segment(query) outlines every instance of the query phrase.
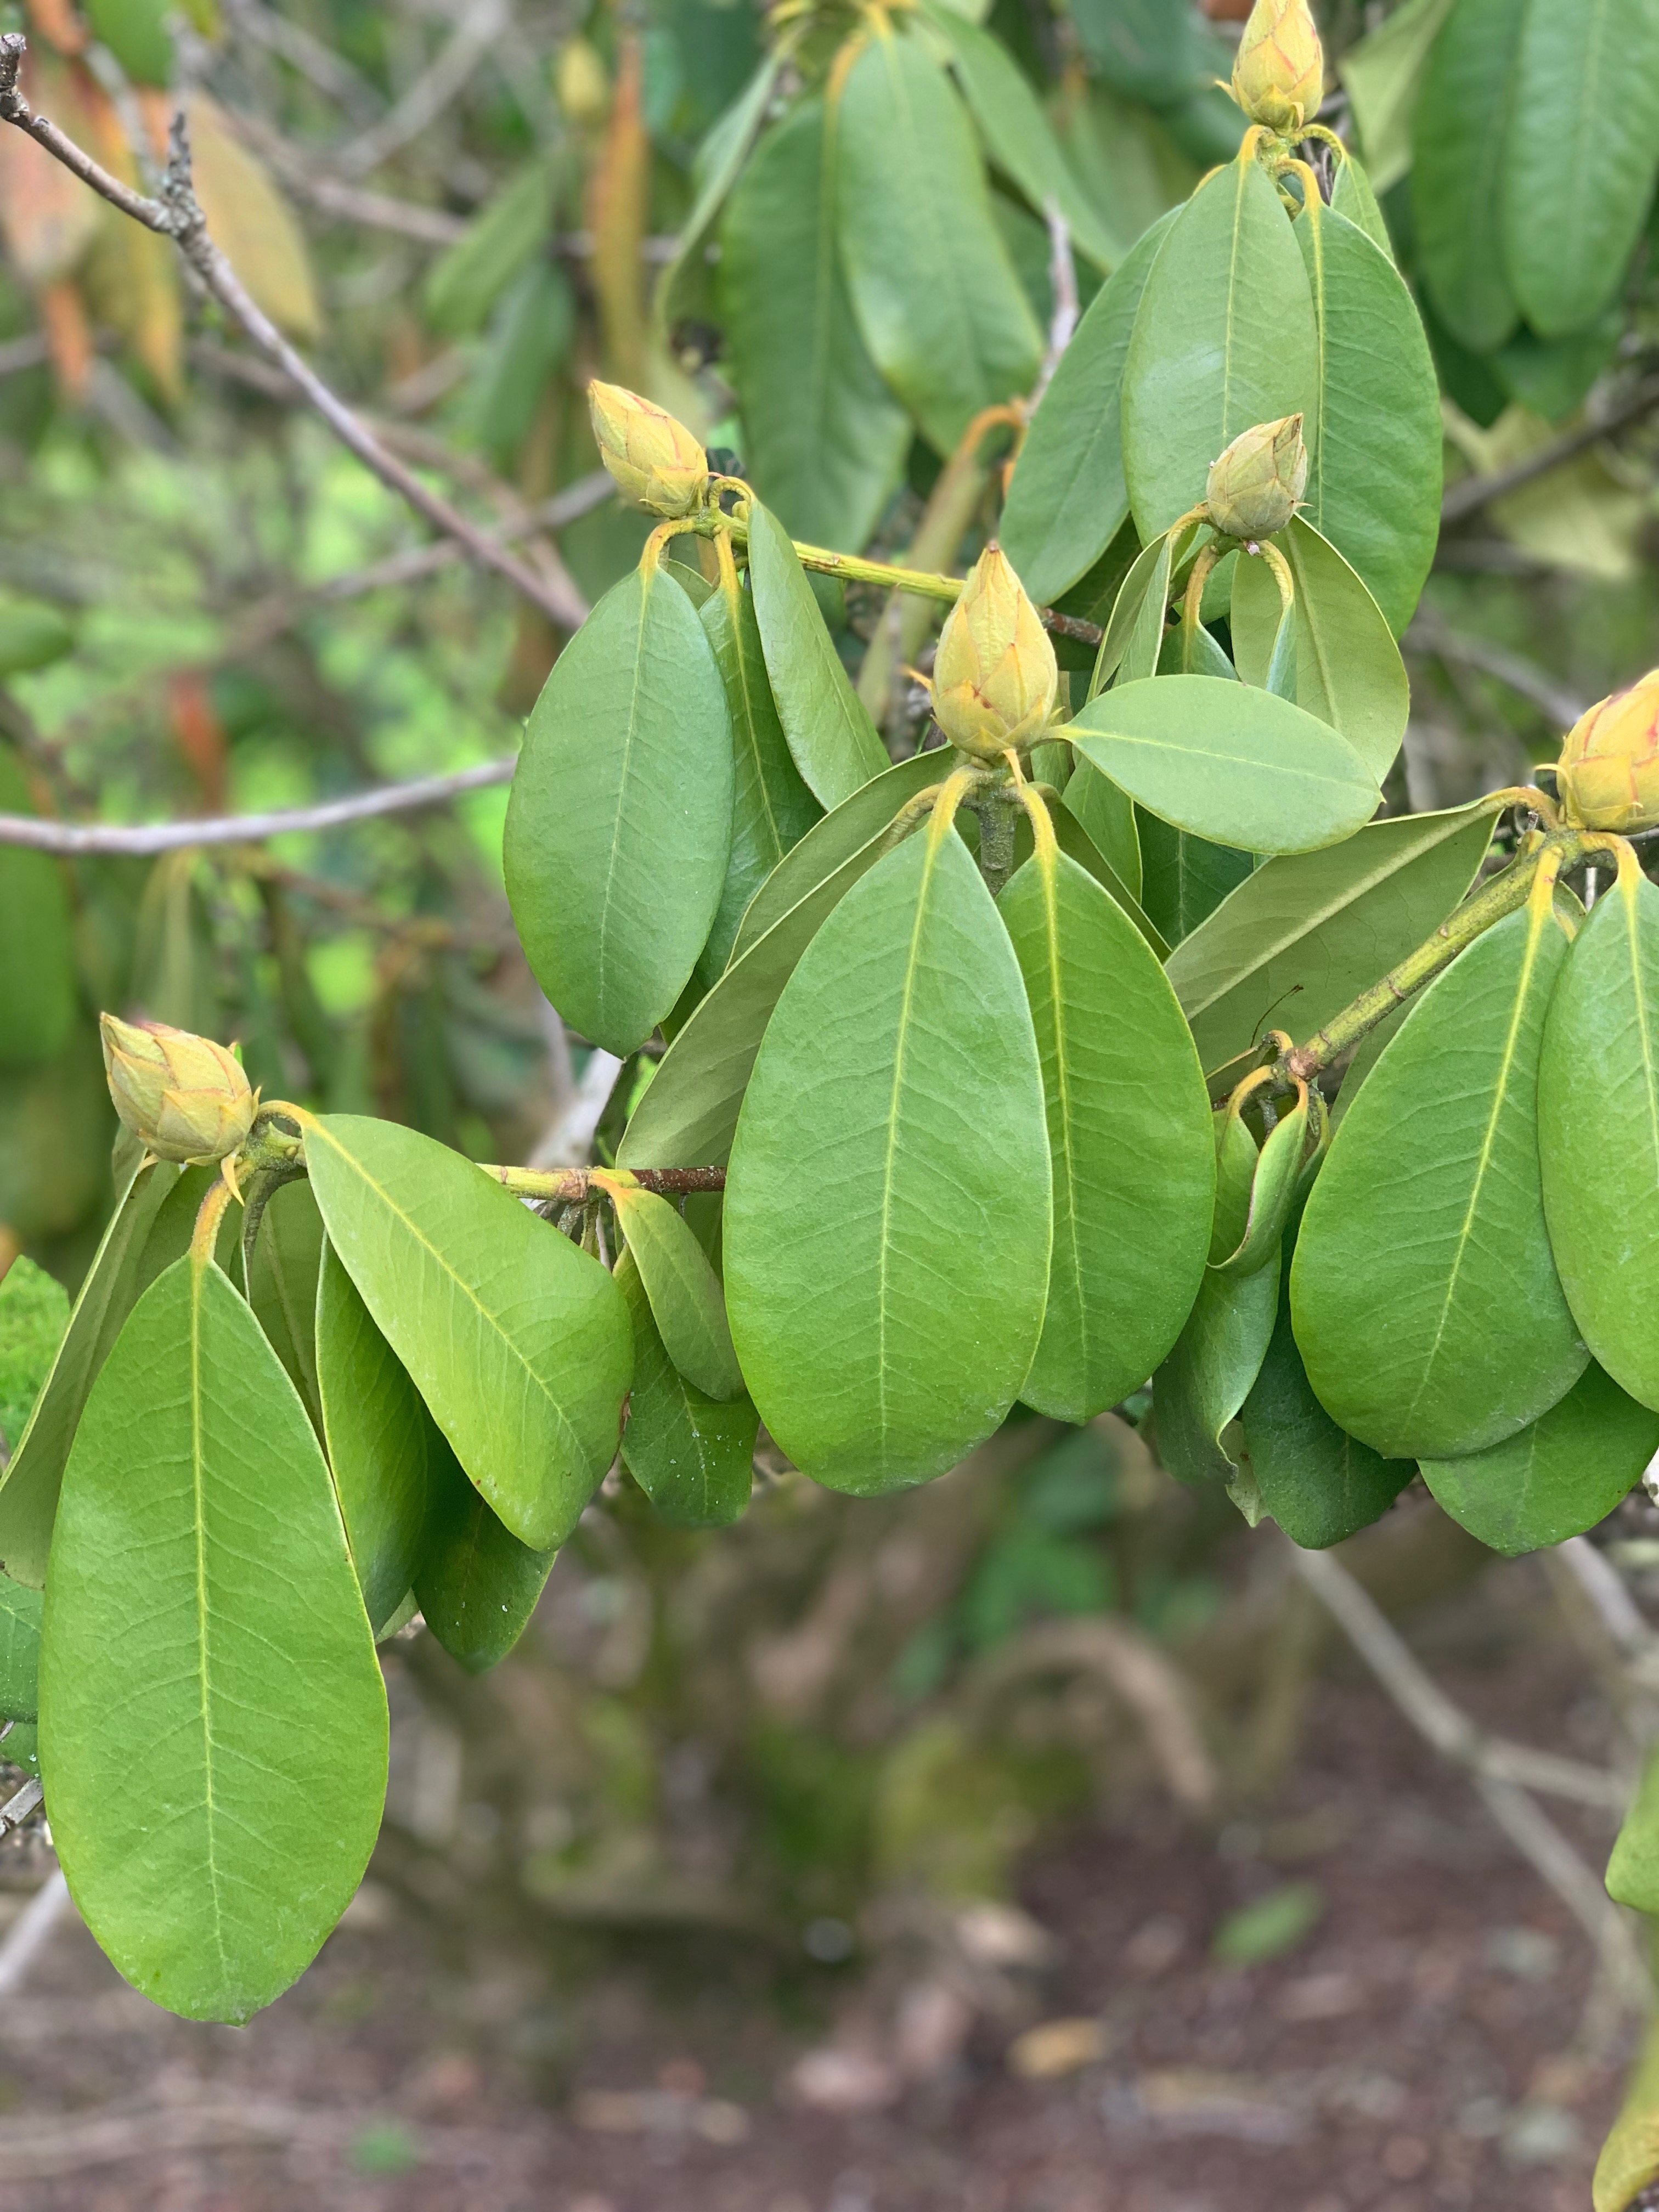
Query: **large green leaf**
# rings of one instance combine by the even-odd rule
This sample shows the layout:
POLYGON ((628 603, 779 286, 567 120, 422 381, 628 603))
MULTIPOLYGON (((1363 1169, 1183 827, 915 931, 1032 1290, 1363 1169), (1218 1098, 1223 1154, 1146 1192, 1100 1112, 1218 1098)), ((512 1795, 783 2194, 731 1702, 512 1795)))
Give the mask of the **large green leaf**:
MULTIPOLYGON (((39 1674, 42 1599, 39 1590, 0 1577, 0 1716, 9 1721, 35 1723, 39 1710, 39 1674)), ((15 1761, 15 1751, 9 1741, 0 1756, 15 1761)))
POLYGON ((1083 50, 1110 85, 1134 100, 1158 107, 1176 103, 1195 89, 1205 75, 1215 75, 1214 59, 1192 9, 1166 0, 1077 0, 1070 12, 1083 50))
POLYGON ((757 501, 749 507, 748 555, 755 610, 776 710, 793 761, 810 791, 825 808, 835 808, 890 765, 888 755, 840 659, 787 533, 775 516, 757 501))
POLYGON ((1358 572, 1395 635, 1403 631, 1418 602, 1437 543, 1442 490, 1442 436, 1439 388, 1426 337, 1410 293, 1389 256, 1351 221, 1314 195, 1294 228, 1307 267, 1319 340, 1317 407, 1308 428, 1310 467, 1304 516, 1358 572))
POLYGON ((732 1346, 720 1280, 694 1231, 666 1199, 614 1177, 605 1179, 637 1273, 644 1287, 658 1334, 675 1365, 704 1395, 724 1403, 742 1395, 744 1382, 732 1346))
MULTIPOLYGON (((49 854, 14 845, 0 846, 0 1066, 29 1066, 52 1059, 64 1047, 76 1018, 77 1000, 71 915, 63 863, 49 854)), ((28 782, 10 748, 0 743, 0 811, 30 815, 35 811, 28 782)))
POLYGON ((1123 684, 1089 702, 1065 731, 1079 751, 1146 808, 1180 830, 1263 854, 1304 851, 1335 843, 1363 826, 1380 802, 1377 783, 1347 740, 1304 710, 1266 691, 1202 675, 1174 675, 1123 684))
POLYGON ((685 592, 655 568, 636 570, 611 589, 560 656, 529 720, 507 810, 503 849, 507 889, 519 934, 538 982, 568 1021, 593 1042, 621 1055, 637 1048, 679 998, 707 939, 726 879, 732 806, 732 738, 725 688, 713 648, 685 592))
POLYGON ((952 452, 973 416, 985 407, 1013 400, 1030 388, 1042 353, 1041 335, 994 216, 984 172, 967 115, 945 70, 920 39, 889 28, 883 18, 847 76, 840 105, 843 159, 837 164, 842 252, 855 315, 868 349, 888 382, 941 454, 952 452))
POLYGON ((856 551, 865 546, 902 471, 911 429, 908 416, 889 392, 858 333, 842 270, 836 228, 838 134, 821 96, 800 99, 763 140, 733 191, 723 220, 717 289, 733 383, 741 400, 745 457, 751 482, 790 532, 811 543, 856 551))
POLYGON ((607 1272, 456 1152, 411 1130, 368 1118, 333 1115, 306 1124, 306 1160, 331 1243, 383 1334, 410 1376, 470 1478, 515 1537, 538 1550, 562 1543, 613 1460, 632 1361, 625 1310, 607 1272))
POLYGON ((711 985, 726 964, 744 912, 757 890, 787 854, 823 813, 794 766, 772 696, 752 596, 730 574, 700 611, 726 685, 734 742, 734 764, 731 847, 725 884, 709 938, 697 964, 698 980, 711 985))
POLYGON ((725 1402, 708 1397, 688 1380, 665 1348, 630 1247, 619 1259, 615 1277, 629 1305, 635 1349, 635 1371, 629 1417, 621 1447, 624 1463, 661 1518, 676 1526, 726 1526, 741 1516, 750 1498, 758 1413, 745 1395, 725 1402))
MULTIPOLYGON (((1103 888, 1132 921, 1161 965, 1169 954, 1170 945, 1084 823, 1062 804, 1052 810, 1053 826, 1060 849, 1103 888)), ((1030 855, 1030 828, 1023 820, 1017 827, 1016 864, 1022 865, 1030 855)), ((1102 784, 1107 781, 1091 769, 1085 773, 1102 784)), ((1101 823, 1103 809, 1092 808, 1094 822, 1101 823)), ((1139 834, 1132 858, 1139 860, 1139 834)))
POLYGON ((368 1616, 377 1633, 404 1599, 422 1554, 428 1511, 428 1434, 430 1423, 416 1388, 376 1325, 337 1255, 325 1243, 315 1299, 314 1364, 328 1455, 368 1616))
POLYGON ((136 1307, 92 1392, 71 1454, 54 1535, 40 1659, 40 1749, 57 1849, 81 1915, 118 1969, 146 1996, 188 2018, 240 2021, 272 2000, 303 1972, 356 1890, 377 1833, 386 1778, 387 1717, 380 1673, 327 1469, 302 1405, 250 1310, 217 1267, 185 1257, 167 1270, 136 1307))
POLYGON ((1129 514, 1122 457, 1121 384, 1125 359, 1149 273, 1176 215, 1173 210, 1146 231, 1091 304, 1054 370, 1022 444, 1000 524, 1000 543, 1030 595, 1041 605, 1058 599, 1100 559, 1129 514))
MULTIPOLYGON (((1396 757, 1409 715, 1409 684, 1398 647, 1380 608, 1352 568, 1308 521, 1298 515, 1275 542, 1285 556, 1295 583, 1295 702, 1344 735, 1380 785, 1396 757)), ((1246 684, 1272 690, 1271 665, 1282 611, 1278 585, 1265 557, 1240 556, 1236 565, 1231 593, 1231 635, 1237 673, 1246 684)))
POLYGON ((64 1338, 0 1481, 0 1565, 12 1579, 39 1588, 44 1586, 49 1547, 63 1474, 88 1393, 143 1287, 139 1276, 144 1249, 167 1196, 181 1177, 179 1167, 157 1161, 140 1168, 123 1194, 76 1297, 64 1338))
POLYGON ((725 1210, 726 1288, 734 1340, 749 1386, 774 1437, 804 1471, 830 1486, 873 1495, 941 1474, 999 1425, 1023 1383, 1041 1332, 1050 1240, 1050 1181, 1041 1070, 1018 966, 986 888, 961 841, 939 818, 889 854, 842 901, 808 949, 780 1000, 753 1071, 733 1146, 725 1210))
POLYGON ((1078 758, 1060 794, 1062 808, 1074 817, 1131 896, 1139 898, 1143 886, 1143 860, 1133 805, 1129 797, 1088 763, 1078 758))
POLYGON ((1344 844, 1314 854, 1277 857, 1250 874, 1176 947, 1169 962, 1168 975, 1188 1018, 1206 1069, 1219 1067, 1277 1027, 1304 1039, 1431 935, 1468 892, 1487 848, 1495 817, 1489 809, 1473 807, 1369 823, 1344 844))
POLYGON ((1540 1073, 1539 1127, 1544 1196, 1552 1247, 1574 1318, 1595 1358, 1621 1387, 1647 1406, 1659 1407, 1659 1345, 1653 1320, 1659 1303, 1659 888, 1628 867, 1592 910, 1575 945, 1551 1012, 1540 1073))
POLYGON ((1568 952, 1566 936, 1552 911, 1538 906, 1509 916, 1478 939, 1415 1005, 1344 1117, 1305 1212, 1291 1275, 1296 1334, 1315 1390, 1336 1421, 1387 1456, 1442 1457, 1483 1449, 1516 1433, 1565 1395, 1587 1364, 1549 1249, 1538 1161, 1538 1069, 1549 1001, 1568 952))
POLYGON ((1205 1269, 1193 1310, 1176 1343, 1152 1379, 1155 1432, 1160 1462, 1178 1479, 1194 1483, 1231 1480, 1237 1461, 1223 1438, 1242 1408, 1260 1372, 1273 1336, 1278 1304, 1280 1265, 1277 1254, 1267 1266, 1244 1276, 1224 1276, 1212 1268, 1205 1269))
POLYGON ((428 1626, 443 1649, 469 1673, 480 1674, 501 1662, 522 1634, 555 1562, 556 1549, 533 1550, 522 1544, 506 1528, 465 1475, 443 1436, 428 1423, 426 1442, 430 1494, 425 1546, 413 1579, 414 1593, 428 1626))
POLYGON ((1659 163, 1659 15, 1649 0, 1577 0, 1568 8, 1534 2, 1525 11, 1513 117, 1502 178, 1503 241, 1508 272, 1529 325, 1543 337, 1558 337, 1590 325, 1616 296, 1648 215, 1659 163))
POLYGON ((1440 1506, 1486 1545, 1510 1557, 1552 1546, 1599 1523, 1636 1485, 1659 1444, 1659 1414, 1632 1400, 1594 1361, 1563 1400, 1522 1431, 1479 1453, 1421 1463, 1424 1479, 1440 1506))
POLYGON ((1404 4, 1344 54, 1337 67, 1348 94, 1375 191, 1383 193, 1407 173, 1413 160, 1413 123, 1430 52, 1456 0, 1406 0, 1404 4))
POLYGON ((1147 281, 1125 365, 1123 391, 1124 465, 1134 520, 1143 539, 1150 540, 1204 499, 1209 466, 1232 439, 1253 425, 1302 411, 1313 430, 1318 402, 1316 333, 1306 272, 1290 222, 1267 173, 1252 157, 1215 171, 1194 194, 1164 240, 1147 281))
POLYGON ((739 182, 770 106, 780 75, 789 62, 799 33, 786 33, 763 60, 739 96, 709 129, 697 151, 693 170, 697 190, 690 211, 678 226, 678 246, 672 258, 664 267, 655 289, 653 311, 659 330, 667 332, 678 312, 699 304, 708 236, 728 197, 739 182))
POLYGON ((1042 1065, 1053 1183, 1054 1235, 1043 1330, 1020 1396, 1040 1412, 1072 1422, 1084 1422, 1138 1388, 1171 1348, 1190 1310, 1204 1268, 1216 1179, 1208 1100, 1191 1037, 1157 959, 1118 905, 1082 868, 1040 837, 1036 853, 1009 881, 998 902, 1024 976, 1042 1065))
POLYGON ((732 958, 740 957, 781 919, 891 822, 902 807, 922 789, 941 781, 949 772, 951 757, 947 750, 920 753, 884 770, 836 807, 802 837, 757 890, 744 914, 732 948, 732 958))
POLYGON ((1143 859, 1143 896, 1147 914, 1169 945, 1177 945, 1213 912, 1238 884, 1249 879, 1255 862, 1248 852, 1218 844, 1177 830, 1152 814, 1137 809, 1138 839, 1143 859))
POLYGON ((316 1322, 324 1235, 321 1217, 307 1182, 301 1179, 280 1187, 271 1196, 260 1218, 248 1273, 247 1298, 266 1335, 295 1387, 319 1436, 323 1431, 318 1376, 316 1322))
MULTIPOLYGON (((1477 354, 1491 351, 1514 334, 1520 312, 1508 273, 1502 203, 1519 80, 1522 39, 1530 0, 1458 0, 1433 44, 1415 113, 1412 190, 1419 264, 1434 308, 1453 337, 1477 354)), ((1528 140, 1522 149, 1528 162, 1538 161, 1538 149, 1528 140)), ((1553 182, 1557 174, 1553 160, 1543 162, 1543 173, 1553 182)), ((1572 20, 1577 9, 1560 12, 1564 24, 1572 20)))
POLYGON ((1338 167, 1332 181, 1330 207, 1343 216, 1372 241, 1390 262, 1397 265, 1393 241, 1370 176, 1352 153, 1338 167))

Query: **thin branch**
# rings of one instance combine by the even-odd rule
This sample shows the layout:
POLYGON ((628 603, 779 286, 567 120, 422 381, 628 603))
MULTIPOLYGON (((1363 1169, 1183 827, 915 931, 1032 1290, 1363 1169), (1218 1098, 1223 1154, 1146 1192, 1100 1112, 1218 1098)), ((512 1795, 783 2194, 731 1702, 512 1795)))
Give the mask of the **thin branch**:
POLYGON ((324 830, 351 823, 443 805, 465 793, 510 781, 517 762, 506 758, 454 772, 391 785, 345 798, 295 809, 139 825, 76 824, 0 812, 0 846, 21 846, 65 857, 94 855, 143 857, 197 846, 255 842, 290 833, 324 830))
POLYGON ((1050 198, 1044 210, 1050 240, 1050 273, 1054 305, 1045 354, 1027 404, 1028 412, 1034 414, 1075 331, 1080 308, 1068 224, 1056 201, 1050 198))
POLYGON ((32 1778, 0 1808, 0 1838, 21 1827, 41 1805, 44 1795, 41 1782, 37 1778, 32 1778))
MULTIPOLYGON (((479 1170, 519 1196, 549 1205, 577 1205, 584 1203, 595 1188, 591 1180, 594 1173, 621 1172, 581 1167, 542 1170, 508 1165, 489 1164, 479 1170)), ((726 1170, 722 1165, 678 1169, 642 1169, 630 1171, 639 1187, 661 1195, 680 1197, 696 1194, 723 1192, 726 1184, 726 1170)))
POLYGON ((359 138, 336 154, 335 165, 349 176, 364 176, 423 132, 466 85, 477 67, 507 28, 512 15, 508 0, 474 0, 447 44, 392 109, 359 138))
POLYGON ((1456 524, 1499 498, 1533 482, 1578 455, 1615 430, 1659 408, 1659 375, 1644 378, 1624 399, 1504 469, 1459 480, 1448 489, 1442 501, 1442 528, 1456 524))
POLYGON ((210 238, 191 185, 187 130, 182 112, 174 120, 171 153, 161 200, 135 191, 102 167, 47 118, 34 112, 18 88, 18 77, 27 46, 21 33, 0 36, 0 120, 21 129, 109 203, 148 228, 171 239, 208 289, 256 345, 297 387, 336 435, 373 473, 438 530, 462 544, 474 559, 503 576, 562 629, 578 628, 586 608, 555 580, 541 578, 423 483, 383 446, 307 363, 251 298, 228 259, 210 238))
POLYGON ((0 1942, 0 1997, 10 1997, 20 1990, 30 1970, 64 1914, 71 1909, 68 1885, 61 1869, 55 1869, 30 1899, 0 1942))

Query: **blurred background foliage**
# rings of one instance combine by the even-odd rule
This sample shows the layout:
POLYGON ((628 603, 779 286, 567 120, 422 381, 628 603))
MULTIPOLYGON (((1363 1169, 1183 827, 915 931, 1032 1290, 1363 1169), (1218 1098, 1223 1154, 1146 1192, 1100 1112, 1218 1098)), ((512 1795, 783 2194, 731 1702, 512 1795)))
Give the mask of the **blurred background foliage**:
MULTIPOLYGON (((568 1925, 742 1929, 777 1959, 842 1960, 899 1898, 913 1917, 1004 1899, 1034 1827, 1151 1777, 1194 1809, 1267 1786, 1288 1751, 1314 1634, 1224 1565, 1234 1509, 1164 1478, 1136 1431, 1134 1405, 1080 1431, 1017 1422, 945 1485, 869 1504, 815 1491, 765 1457, 746 1520, 712 1536, 666 1529, 615 1476, 560 1562, 530 1637, 495 1676, 469 1682, 418 1638, 392 1658, 396 1762, 384 1872, 444 1911, 544 1910, 568 1925)), ((647 392, 725 451, 806 535, 812 501, 788 475, 797 368, 731 288, 732 225, 783 243, 799 212, 775 121, 724 208, 692 220, 749 118, 804 112, 855 19, 844 7, 667 0, 3 0, 0 25, 30 33, 30 96, 123 174, 152 183, 174 102, 186 106, 210 224, 258 299, 398 453, 590 603, 635 562, 647 528, 598 472, 582 391, 599 374, 647 392)), ((0 143, 0 808, 126 823, 307 805, 376 784, 503 759, 564 638, 544 617, 439 547, 191 292, 170 248, 105 208, 14 131, 0 143)), ((612 1070, 564 1031, 527 975, 501 890, 501 787, 428 811, 268 842, 67 863, 0 845, 0 1259, 21 1252, 72 1289, 110 1206, 112 1129, 94 1026, 100 1006, 240 1040, 253 1080, 313 1105, 402 1119, 479 1158, 551 1162, 612 1141, 649 1065, 612 1070)), ((1659 350, 1649 225, 1616 311, 1565 335, 1471 324, 1424 249, 1413 199, 1416 116, 1449 0, 1333 0, 1320 11, 1337 88, 1325 112, 1371 163, 1398 254, 1425 308, 1444 386, 1449 505, 1437 570, 1407 641, 1416 697, 1396 805, 1444 805, 1524 775, 1581 707, 1659 659, 1654 581, 1659 350)), ((1061 193, 1079 304, 1139 233, 1237 146, 1241 116, 1218 88, 1244 7, 1228 0, 1000 0, 970 13, 1024 89, 1036 134, 1009 134, 1006 104, 948 95, 1032 330, 1050 331, 1058 303, 1043 179, 1061 193)), ((888 557, 963 568, 993 532, 1016 421, 974 425, 952 459, 934 416, 866 364, 854 450, 871 545, 888 557)), ((919 740, 923 696, 899 671, 931 653, 926 607, 824 591, 843 652, 899 755, 919 740)), ((1375 1579, 1425 1588, 1475 1556, 1443 1523, 1408 1516, 1377 1533, 1375 1579)), ((28 1378, 0 1372, 0 1431, 15 1438, 28 1378)), ((1065 602, 1097 613, 1121 561, 1065 602)))

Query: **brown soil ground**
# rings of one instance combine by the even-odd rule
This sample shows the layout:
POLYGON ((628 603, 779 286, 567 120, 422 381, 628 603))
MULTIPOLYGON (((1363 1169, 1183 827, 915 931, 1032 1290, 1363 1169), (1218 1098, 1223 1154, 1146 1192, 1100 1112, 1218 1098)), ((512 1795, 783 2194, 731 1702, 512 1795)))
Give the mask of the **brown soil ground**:
MULTIPOLYGON (((1590 2172, 1633 2029, 1591 2000, 1592 1959, 1576 1926, 1490 1821, 1472 1789, 1421 1747, 1366 1679, 1337 1664, 1316 1694, 1303 1753, 1272 1804, 1213 1836, 1151 1806, 1045 1846, 1026 1867, 1024 1903, 1057 1941, 1057 1964, 1031 1982, 1019 2021, 981 2019, 954 2065, 885 2111, 844 2117, 800 2107, 786 2077, 857 1990, 857 1965, 791 1979, 727 1944, 596 1946, 526 1923, 520 1942, 468 1960, 375 1885, 299 1987, 243 2032, 177 2022, 125 1989, 76 1923, 63 1923, 21 1994, 0 2000, 0 2212, 1586 2212, 1590 2172), (1322 1917, 1287 1954, 1247 1969, 1214 1963, 1210 1936, 1228 1912, 1292 1879, 1318 1885, 1322 1917), (1006 2062, 1018 2026, 1067 2016, 1098 2021, 1100 2056, 1066 2074, 1022 2080, 1006 2062)), ((1468 1709, 1526 1741, 1595 1755, 1606 1720, 1579 1661, 1543 1620, 1534 1569, 1498 1569, 1428 1632, 1437 1674, 1468 1709)))

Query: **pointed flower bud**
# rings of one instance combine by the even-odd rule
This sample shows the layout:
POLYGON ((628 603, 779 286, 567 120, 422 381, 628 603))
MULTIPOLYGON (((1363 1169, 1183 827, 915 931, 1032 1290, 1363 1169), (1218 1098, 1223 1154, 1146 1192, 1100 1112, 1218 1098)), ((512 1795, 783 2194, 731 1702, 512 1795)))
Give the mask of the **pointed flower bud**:
POLYGON ((1034 605, 1006 556, 994 543, 983 551, 943 627, 935 658, 932 691, 934 716, 951 744, 979 759, 997 760, 1008 747, 1033 744, 1053 717, 1057 696, 1058 673, 1053 646, 1034 605))
POLYGON ((165 1160, 201 1162, 221 1159, 240 1147, 251 1132, 258 1101, 240 1064, 227 1047, 161 1023, 127 1024, 106 1012, 100 1016, 100 1032, 108 1085, 118 1116, 152 1153, 165 1160))
POLYGON ((1324 70, 1322 47, 1308 0, 1257 0, 1243 33, 1232 75, 1234 96, 1250 119, 1285 136, 1296 131, 1317 114, 1322 100, 1324 70))
POLYGON ((1659 826, 1659 669, 1646 673, 1632 689, 1614 694, 1589 710, 1566 735, 1557 771, 1558 787, 1567 821, 1575 826, 1625 833, 1659 826))
POLYGON ((1305 492, 1309 459, 1303 438, 1303 415, 1298 413, 1273 422, 1254 426, 1235 439, 1209 469, 1206 496, 1211 521, 1222 535, 1255 540, 1273 534, 1289 524, 1305 492))
POLYGON ((588 386, 591 420, 604 464, 624 495, 651 512, 672 518, 690 514, 697 507, 710 469, 705 450, 680 422, 665 410, 623 387, 594 380, 588 386))

